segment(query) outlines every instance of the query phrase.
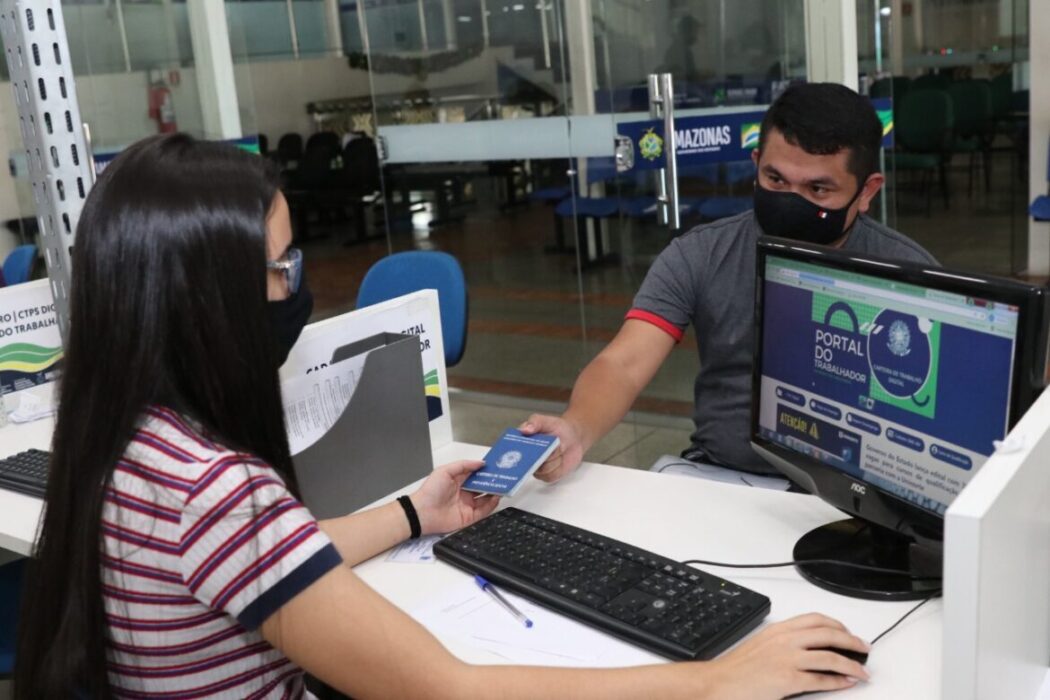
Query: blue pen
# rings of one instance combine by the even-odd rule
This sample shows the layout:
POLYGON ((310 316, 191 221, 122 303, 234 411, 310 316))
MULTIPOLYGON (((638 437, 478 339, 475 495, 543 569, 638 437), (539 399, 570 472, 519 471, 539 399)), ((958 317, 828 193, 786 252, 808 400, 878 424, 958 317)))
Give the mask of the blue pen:
POLYGON ((480 575, 475 575, 475 581, 479 588, 486 592, 502 607, 513 616, 527 628, 532 628, 533 622, 529 619, 515 607, 486 579, 480 575))

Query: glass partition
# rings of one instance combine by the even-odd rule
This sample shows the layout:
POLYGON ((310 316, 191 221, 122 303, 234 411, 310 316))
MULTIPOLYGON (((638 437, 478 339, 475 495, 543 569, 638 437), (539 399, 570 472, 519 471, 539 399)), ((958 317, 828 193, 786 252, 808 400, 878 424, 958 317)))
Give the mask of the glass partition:
POLYGON ((887 161, 889 223, 927 247, 944 265, 1006 276, 1026 268, 1027 237, 1028 29, 1028 0, 996 0, 978 3, 960 0, 900 4, 889 0, 857 0, 858 42, 862 88, 879 97, 892 99, 895 145, 887 161))

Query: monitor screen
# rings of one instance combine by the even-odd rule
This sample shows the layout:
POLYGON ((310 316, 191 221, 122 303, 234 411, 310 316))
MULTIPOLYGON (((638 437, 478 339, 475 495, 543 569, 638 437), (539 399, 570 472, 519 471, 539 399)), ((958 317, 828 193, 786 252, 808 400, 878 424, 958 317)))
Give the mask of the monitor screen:
POLYGON ((1009 430, 1020 306, 991 298, 907 282, 896 274, 879 275, 770 253, 763 258, 760 367, 757 373, 757 429, 760 437, 873 486, 940 517, 1009 430))

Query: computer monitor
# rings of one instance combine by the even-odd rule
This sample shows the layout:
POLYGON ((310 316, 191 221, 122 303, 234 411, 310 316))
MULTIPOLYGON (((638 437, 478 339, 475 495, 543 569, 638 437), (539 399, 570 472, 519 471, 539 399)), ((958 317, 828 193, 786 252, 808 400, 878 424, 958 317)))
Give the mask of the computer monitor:
POLYGON ((994 450, 993 442, 1001 439, 1037 397, 1045 383, 1047 359, 1047 289, 1019 282, 885 260, 769 237, 759 242, 757 261, 756 343, 752 395, 752 444, 755 450, 796 484, 854 517, 812 530, 795 544, 795 560, 830 559, 911 572, 912 576, 884 574, 829 564, 799 565, 805 578, 835 592, 871 599, 911 599, 924 597, 940 588, 943 518, 947 507, 994 450))

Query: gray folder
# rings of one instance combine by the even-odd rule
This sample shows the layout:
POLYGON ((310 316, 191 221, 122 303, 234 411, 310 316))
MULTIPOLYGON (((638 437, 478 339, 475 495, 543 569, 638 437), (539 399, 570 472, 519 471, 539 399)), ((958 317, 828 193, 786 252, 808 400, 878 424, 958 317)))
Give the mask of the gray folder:
POLYGON ((292 459, 304 503, 316 518, 323 519, 345 515, 429 474, 433 465, 421 356, 418 336, 382 333, 339 348, 333 354, 331 362, 335 363, 368 352, 356 390, 340 417, 324 436, 292 459))

